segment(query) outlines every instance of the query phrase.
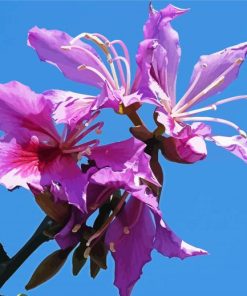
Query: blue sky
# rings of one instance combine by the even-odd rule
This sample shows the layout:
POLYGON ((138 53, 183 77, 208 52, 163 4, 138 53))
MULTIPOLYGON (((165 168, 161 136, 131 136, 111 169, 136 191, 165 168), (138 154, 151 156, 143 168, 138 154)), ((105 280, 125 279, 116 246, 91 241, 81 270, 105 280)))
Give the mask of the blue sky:
MULTIPOLYGON (((246 164, 224 150, 208 143, 208 157, 202 162, 192 165, 178 165, 162 160, 165 176, 165 185, 162 196, 161 207, 165 219, 174 231, 186 241, 209 251, 210 255, 186 260, 167 259, 153 251, 153 261, 145 266, 143 275, 133 291, 133 296, 150 295, 170 295, 175 296, 183 294, 192 296, 217 295, 247 295, 246 277, 246 264, 245 247, 247 243, 247 227, 246 164)), ((100 32, 112 39, 122 39, 128 46, 132 60, 132 74, 135 70, 135 55, 138 44, 142 39, 142 27, 147 17, 148 1, 142 1, 107 1, 29 2, 0 2, 0 83, 12 80, 18 80, 38 92, 53 88, 66 89, 84 93, 95 92, 92 88, 69 81, 55 68, 39 61, 34 51, 26 46, 26 38, 28 30, 35 25, 46 28, 63 30, 74 36, 82 32, 100 32)), ((193 66, 201 54, 209 54, 227 47, 247 40, 246 14, 247 2, 210 2, 184 1, 172 3, 180 7, 191 7, 190 12, 174 21, 174 27, 179 31, 182 50, 182 56, 179 72, 177 93, 180 98, 188 85, 193 66)), ((0 242, 4 244, 9 255, 13 255, 27 240, 43 218, 43 214, 36 205, 31 194, 27 191, 21 189, 11 193, 1 186, 0 242)), ((55 295, 117 295, 117 289, 112 285, 114 273, 113 262, 109 255, 107 271, 102 271, 95 281, 90 278, 88 265, 77 278, 71 275, 71 260, 68 261, 60 273, 50 281, 26 294, 32 296, 55 295)), ((35 268, 44 257, 58 248, 55 242, 51 242, 38 249, 2 289, 0 293, 6 296, 14 296, 25 291, 24 287, 35 268)), ((126 118, 115 115, 112 111, 105 111, 101 118, 106 120, 101 139, 102 143, 107 143, 128 138, 130 123, 126 118)), ((224 117, 237 123, 247 130, 246 114, 247 102, 241 101, 222 107, 218 112, 218 117, 224 117)), ((226 98, 234 95, 247 94, 247 65, 244 64, 237 80, 221 94, 208 101, 212 102, 217 98, 226 98)), ((153 127, 151 108, 147 106, 142 109, 141 114, 150 127, 153 127)), ((231 135, 232 131, 215 125, 215 131, 231 135)), ((156 9, 162 8, 168 3, 164 1, 153 2, 156 9)))

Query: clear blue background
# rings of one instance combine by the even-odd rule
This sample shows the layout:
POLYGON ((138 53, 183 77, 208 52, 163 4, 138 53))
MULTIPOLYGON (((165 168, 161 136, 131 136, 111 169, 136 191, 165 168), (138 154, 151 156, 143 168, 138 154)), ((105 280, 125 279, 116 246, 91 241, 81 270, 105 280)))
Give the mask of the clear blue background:
MULTIPOLYGON (((133 295, 188 295, 192 296, 217 295, 247 295, 246 275, 247 217, 247 207, 246 184, 247 170, 246 165, 228 152, 209 143, 207 159, 194 165, 178 165, 161 160, 165 171, 165 187, 162 195, 161 208, 168 223, 184 240, 208 250, 211 255, 187 259, 183 261, 165 258, 153 251, 153 261, 145 266, 143 276, 133 290, 133 295)), ((135 55, 138 44, 142 39, 142 27, 147 17, 148 5, 147 1, 105 2, 71 2, 19 2, 0 2, 0 83, 16 79, 30 86, 37 92, 52 88, 68 89, 84 93, 92 91, 85 86, 69 81, 55 68, 39 61, 34 51, 26 46, 26 38, 28 30, 35 25, 52 29, 61 29, 74 36, 82 32, 100 32, 112 39, 123 39, 128 46, 132 60, 132 74, 135 69, 135 55)), ((201 54, 207 54, 247 40, 246 10, 247 2, 183 2, 173 2, 176 6, 192 8, 190 12, 174 21, 174 27, 179 31, 182 50, 182 57, 178 81, 178 98, 185 91, 194 64, 201 54)), ((23 189, 11 193, 1 186, 0 193, 0 240, 10 255, 14 254, 27 240, 43 218, 43 214, 36 205, 31 194, 23 189)), ((60 273, 50 281, 26 294, 32 296, 55 295, 117 295, 117 289, 112 285, 114 273, 112 260, 109 255, 108 271, 102 271, 95 280, 90 279, 88 265, 76 278, 71 275, 71 260, 68 261, 60 273)), ((25 293, 24 287, 35 268, 43 258, 57 248, 56 242, 50 242, 39 249, 2 288, 1 293, 6 296, 14 296, 21 292, 25 293)), ((128 128, 130 123, 126 118, 115 115, 112 111, 105 111, 102 118, 107 120, 101 138, 103 143, 129 138, 128 128)), ((243 101, 224 106, 217 111, 217 117, 226 117, 247 129, 247 103, 243 101)), ((239 78, 218 98, 224 98, 234 95, 247 94, 247 65, 243 65, 239 78)), ((144 107, 142 113, 149 126, 153 126, 149 107, 144 107)), ((234 131, 217 126, 215 130, 231 135, 234 131)), ((158 9, 163 8, 167 3, 160 1, 153 4, 158 9)))

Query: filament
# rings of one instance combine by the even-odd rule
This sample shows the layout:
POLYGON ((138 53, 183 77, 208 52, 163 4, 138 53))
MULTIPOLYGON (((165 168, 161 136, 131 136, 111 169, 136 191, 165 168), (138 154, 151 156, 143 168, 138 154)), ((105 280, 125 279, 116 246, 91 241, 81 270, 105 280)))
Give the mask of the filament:
POLYGON ((116 207, 113 211, 112 213, 106 221, 99 230, 92 235, 87 242, 86 245, 87 246, 89 247, 90 246, 92 241, 102 236, 107 229, 109 225, 117 215, 121 209, 123 205, 129 194, 128 192, 124 192, 121 199, 116 207))
POLYGON ((72 44, 76 42, 78 40, 82 38, 85 38, 92 41, 93 42, 103 51, 107 58, 108 63, 109 63, 113 78, 115 85, 116 88, 119 89, 119 85, 117 76, 115 68, 113 63, 112 62, 112 57, 106 45, 96 36, 92 34, 86 33, 82 33, 80 34, 70 41, 70 44, 72 44))
POLYGON ((87 49, 82 47, 73 45, 68 45, 70 46, 62 46, 61 48, 65 50, 69 50, 74 49, 82 51, 90 56, 97 65, 100 68, 107 78, 107 79, 112 86, 114 86, 114 82, 107 68, 106 67, 100 60, 97 56, 87 49))
POLYGON ((117 56, 117 57, 112 60, 115 61, 119 61, 117 60, 123 61, 126 67, 126 77, 127 81, 125 89, 125 94, 129 94, 130 88, 131 79, 131 75, 130 66, 126 58, 125 58, 121 56, 117 56))
POLYGON ((220 123, 224 124, 233 128, 239 132, 241 134, 239 135, 245 136, 246 133, 238 126, 234 123, 230 121, 223 119, 219 118, 207 117, 185 117, 181 119, 184 121, 206 121, 220 123))
POLYGON ((224 82, 225 80, 226 75, 230 73, 229 72, 233 70, 234 68, 242 63, 244 59, 243 58, 239 58, 235 60, 233 64, 232 64, 224 71, 211 83, 204 89, 192 99, 181 107, 178 111, 178 112, 182 112, 189 108, 190 107, 205 95, 210 91, 224 82))

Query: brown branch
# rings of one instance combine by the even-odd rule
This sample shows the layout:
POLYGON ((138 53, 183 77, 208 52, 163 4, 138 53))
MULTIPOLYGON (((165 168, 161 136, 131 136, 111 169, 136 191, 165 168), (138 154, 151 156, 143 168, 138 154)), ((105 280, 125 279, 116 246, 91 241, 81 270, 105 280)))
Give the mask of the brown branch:
POLYGON ((34 251, 41 245, 45 242, 49 241, 51 238, 45 235, 44 232, 48 230, 55 223, 52 219, 47 216, 46 216, 37 229, 33 235, 21 249, 11 258, 8 257, 5 251, 1 245, 0 251, 2 255, 6 255, 7 256, 2 256, 1 255, 2 259, 0 262, 0 289, 8 280, 17 270, 34 251))

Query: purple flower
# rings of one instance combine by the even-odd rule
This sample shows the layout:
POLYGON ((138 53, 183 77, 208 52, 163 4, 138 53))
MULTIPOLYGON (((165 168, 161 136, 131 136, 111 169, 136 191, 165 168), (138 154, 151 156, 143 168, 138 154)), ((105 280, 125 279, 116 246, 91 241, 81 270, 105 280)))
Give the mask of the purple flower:
POLYGON ((75 213, 65 228, 56 237, 57 242, 64 248, 71 246, 71 242, 76 243, 75 236, 78 242, 80 238, 76 232, 84 228, 88 218, 109 199, 116 189, 122 189, 124 192, 116 207, 100 229, 97 230, 88 240, 87 244, 88 248, 86 253, 90 254, 91 249, 96 245, 101 238, 105 236, 105 242, 112 254, 115 261, 115 284, 119 289, 121 296, 125 296, 130 295, 132 288, 141 275, 143 266, 151 259, 151 253, 153 249, 168 257, 177 257, 183 259, 191 256, 208 254, 204 250, 191 246, 180 239, 166 224, 162 219, 158 204, 157 198, 145 183, 147 181, 159 187, 159 184, 151 172, 150 165, 150 156, 144 153, 146 145, 137 139, 131 138, 128 140, 108 145, 95 147, 89 157, 95 164, 91 166, 87 172, 88 180, 85 191, 87 203, 88 212, 84 214, 81 213, 80 217, 75 213))
MULTIPOLYGON (((97 33, 92 34, 88 33, 82 33, 74 38, 61 31, 41 29, 36 26, 29 31, 28 40, 28 45, 35 49, 40 59, 58 67, 66 77, 77 82, 92 85, 100 89, 100 94, 94 97, 95 103, 93 108, 111 108, 120 113, 127 113, 126 108, 130 107, 136 109, 142 104, 142 96, 137 88, 134 92, 131 88, 131 81, 130 60, 128 50, 125 44, 120 40, 109 41, 105 36, 97 33), (91 40, 97 47, 99 51, 105 55, 106 61, 103 61, 100 56, 93 47, 80 40, 91 40), (117 43, 122 49, 124 54, 121 57, 117 52, 115 46, 117 43)), ((83 100, 76 99, 74 103, 70 98, 70 104, 67 104, 67 110, 83 108, 83 100)), ((151 98, 147 98, 148 102, 156 101, 151 98)))
MULTIPOLYGON (((101 121, 88 128, 87 127, 98 113, 88 112, 84 114, 84 123, 77 124, 66 122, 62 134, 59 134, 54 125, 52 117, 53 113, 58 122, 63 122, 62 117, 61 106, 58 102, 64 98, 70 97, 72 93, 60 91, 49 92, 49 95, 35 93, 28 87, 18 82, 12 82, 0 85, 0 110, 1 116, 0 129, 5 133, 0 142, 0 182, 5 185, 8 189, 12 189, 17 186, 21 186, 28 189, 30 184, 35 187, 49 186, 54 182, 61 184, 68 197, 68 201, 82 211, 86 211, 85 199, 81 197, 86 180, 76 162, 84 155, 90 154, 91 148, 98 144, 98 140, 93 140, 80 144, 79 142, 89 133, 94 130, 99 131, 102 125, 101 121), (56 95, 56 101, 53 95, 56 95)), ((87 103, 91 104, 90 98, 87 103)))
POLYGON ((130 198, 125 207, 110 226, 106 234, 106 241, 112 253, 115 263, 115 279, 114 284, 119 288, 120 296, 128 296, 130 295, 134 285, 140 277, 142 273, 142 269, 145 264, 151 260, 151 252, 155 248, 158 252, 167 257, 177 257, 181 259, 192 256, 208 254, 207 252, 201 249, 192 246, 181 240, 168 226, 162 219, 160 211, 155 211, 151 209, 144 203, 130 196, 130 198))
POLYGON ((187 9, 182 9, 169 5, 161 11, 155 11, 151 6, 149 18, 144 27, 144 34, 145 40, 140 43, 137 56, 137 61, 139 68, 137 78, 134 84, 133 91, 139 90, 148 98, 157 98, 156 102, 157 108, 155 113, 157 126, 158 124, 157 135, 161 135, 164 131, 172 138, 165 138, 162 147, 162 152, 167 158, 175 161, 192 163, 205 158, 207 154, 205 140, 213 141, 218 145, 230 151, 245 161, 246 161, 247 146, 246 133, 236 124, 225 119, 211 117, 197 116, 198 113, 209 111, 215 111, 218 106, 237 100, 246 99, 246 95, 237 96, 220 100, 206 107, 191 110, 197 103, 202 102, 209 97, 222 91, 237 77, 240 67, 244 60, 247 52, 247 43, 236 45, 210 55, 202 55, 194 68, 188 89, 180 100, 176 103, 176 85, 177 71, 180 59, 181 51, 178 34, 172 27, 170 23, 173 19, 187 12, 187 9), (210 127, 202 122, 204 121, 220 123, 231 127, 238 131, 238 136, 229 137, 213 136, 210 127), (196 121, 189 126, 186 122, 188 121, 196 121))

